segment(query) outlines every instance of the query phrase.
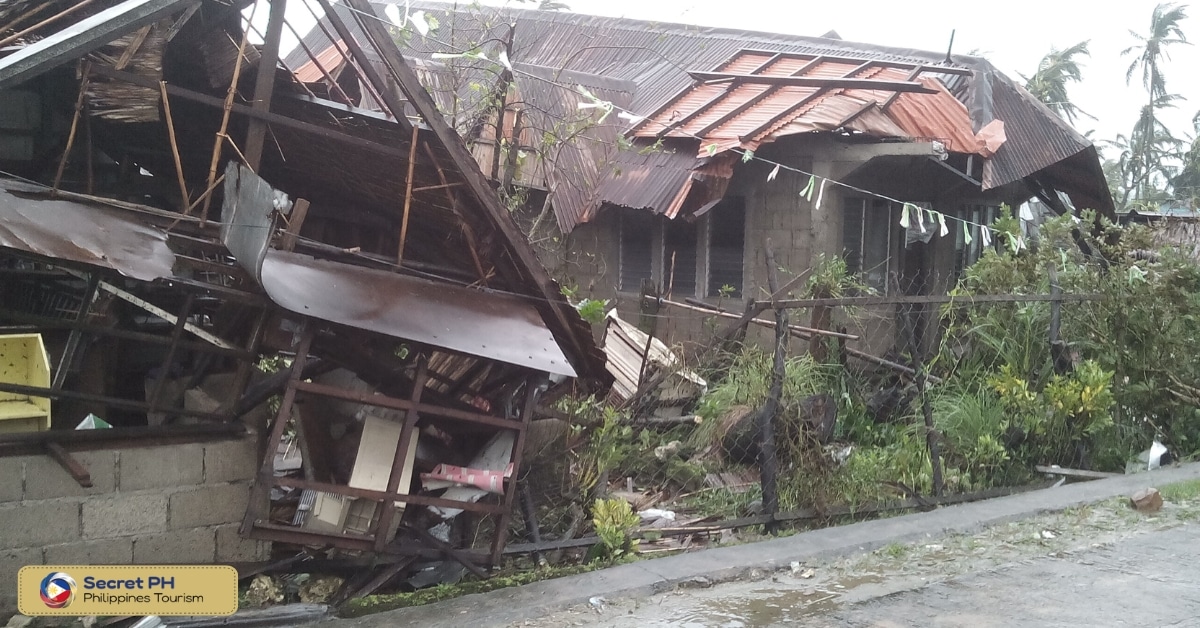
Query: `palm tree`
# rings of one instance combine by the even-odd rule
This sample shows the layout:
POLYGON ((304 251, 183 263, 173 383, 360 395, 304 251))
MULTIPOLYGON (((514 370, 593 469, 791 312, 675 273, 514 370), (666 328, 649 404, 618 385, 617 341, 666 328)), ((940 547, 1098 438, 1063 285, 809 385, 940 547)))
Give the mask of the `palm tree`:
POLYGON ((1021 76, 1026 82, 1026 88, 1036 98, 1073 125, 1077 114, 1092 117, 1070 102, 1067 92, 1068 83, 1080 82, 1082 78, 1081 67, 1077 57, 1089 57, 1088 41, 1084 41, 1060 51, 1054 48, 1042 58, 1035 73, 1030 77, 1021 76))
POLYGON ((1162 63, 1170 59, 1169 48, 1176 44, 1189 44, 1180 24, 1186 17, 1186 6, 1164 3, 1156 6, 1152 14, 1150 30, 1146 36, 1129 31, 1139 43, 1122 51, 1122 55, 1136 54, 1126 72, 1127 85, 1140 68, 1143 86, 1148 90, 1148 103, 1142 110, 1134 130, 1129 139, 1129 151, 1122 179, 1123 195, 1120 205, 1125 206, 1133 195, 1136 199, 1153 188, 1156 174, 1171 179, 1170 169, 1163 162, 1164 158, 1177 156, 1180 143, 1158 119, 1157 110, 1172 106, 1180 97, 1168 93, 1165 78, 1162 72, 1162 63))
POLYGON ((1167 186, 1177 178, 1177 169, 1171 165, 1180 158, 1184 143, 1173 135, 1157 114, 1162 110, 1175 107, 1175 101, 1182 100, 1181 96, 1168 94, 1155 99, 1153 103, 1142 107, 1138 118, 1129 136, 1118 135, 1117 140, 1108 144, 1120 151, 1117 163, 1120 194, 1114 193, 1114 199, 1119 198, 1118 209, 1125 209, 1150 204, 1169 198, 1167 186))
POLYGON ((1171 181, 1175 199, 1189 203, 1196 209, 1200 200, 1200 112, 1197 112, 1192 121, 1195 135, 1189 149, 1182 156, 1183 164, 1178 173, 1171 181))
POLYGON ((1180 26, 1181 21, 1186 18, 1186 6, 1177 6, 1173 3, 1157 4, 1152 14, 1151 26, 1148 36, 1143 36, 1132 30, 1130 32, 1140 43, 1123 50, 1121 55, 1138 54, 1127 69, 1126 78, 1128 84, 1136 71, 1141 68, 1143 85, 1148 89, 1152 101, 1157 97, 1166 95, 1165 79, 1161 71, 1161 62, 1170 59, 1168 48, 1177 43, 1190 44, 1180 26))

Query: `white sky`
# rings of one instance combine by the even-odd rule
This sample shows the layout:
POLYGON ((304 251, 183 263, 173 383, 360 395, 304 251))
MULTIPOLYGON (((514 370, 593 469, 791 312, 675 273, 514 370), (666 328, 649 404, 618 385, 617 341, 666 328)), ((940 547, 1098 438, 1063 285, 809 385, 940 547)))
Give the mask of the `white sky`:
MULTIPOLYGON (((1018 73, 1032 74, 1039 60, 1053 47, 1061 49, 1089 39, 1092 56, 1084 62, 1084 81, 1069 88, 1074 103, 1098 119, 1078 118, 1076 123, 1081 132, 1095 131, 1094 139, 1104 140, 1129 131, 1146 96, 1137 75, 1128 87, 1124 75, 1132 57, 1121 57, 1121 51, 1135 43, 1128 29, 1146 33, 1156 0, 1123 0, 1112 2, 1081 0, 1011 0, 993 3, 935 0, 900 2, 893 0, 856 0, 837 2, 802 2, 779 0, 744 0, 718 2, 711 0, 565 0, 573 12, 609 16, 816 36, 835 29, 844 40, 938 51, 946 50, 953 29, 955 54, 976 51, 1008 75, 1019 80, 1018 73)), ((1176 108, 1162 115, 1177 136, 1192 138, 1192 118, 1200 107, 1200 46, 1178 45, 1170 51, 1171 61, 1164 67, 1168 90, 1188 98, 1176 108)), ((303 7, 289 6, 289 21, 303 33, 313 22, 303 7)), ((1200 14, 1183 21, 1184 32, 1200 43, 1200 14)), ((537 2, 485 0, 487 4, 533 7, 537 2)), ((1190 15, 1200 13, 1200 7, 1188 6, 1190 15)), ((266 22, 262 14, 254 22, 266 22)))

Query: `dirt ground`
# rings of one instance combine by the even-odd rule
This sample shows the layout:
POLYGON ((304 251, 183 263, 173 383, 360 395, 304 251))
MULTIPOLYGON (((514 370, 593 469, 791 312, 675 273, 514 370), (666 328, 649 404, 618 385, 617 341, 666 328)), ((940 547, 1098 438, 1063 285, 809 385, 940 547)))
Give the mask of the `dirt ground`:
POLYGON ((511 625, 543 628, 573 626, 728 628, 768 626, 995 626, 1158 625, 1200 626, 1200 545, 1200 499, 1193 492, 1167 501, 1159 513, 1143 514, 1132 510, 1123 498, 994 527, 973 535, 954 535, 906 545, 896 544, 851 558, 820 564, 794 564, 781 572, 753 574, 749 580, 711 586, 701 580, 691 587, 645 599, 610 601, 593 597, 590 604, 535 620, 511 625))

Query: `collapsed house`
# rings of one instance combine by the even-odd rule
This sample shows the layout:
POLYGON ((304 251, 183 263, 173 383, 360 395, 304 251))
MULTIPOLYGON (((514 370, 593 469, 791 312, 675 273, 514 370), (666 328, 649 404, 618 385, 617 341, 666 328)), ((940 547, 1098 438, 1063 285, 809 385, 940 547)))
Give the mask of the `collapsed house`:
POLYGON ((551 279, 455 132, 447 125, 381 24, 331 13, 330 27, 363 34, 344 53, 381 110, 365 110, 308 88, 278 56, 286 2, 259 2, 254 10, 269 13, 264 34, 242 28, 249 1, 183 0, 7 2, 0 12, 0 350, 10 367, 0 375, 0 526, 0 579, 11 580, 21 565, 48 563, 246 562, 267 560, 270 542, 365 552, 389 559, 395 577, 419 557, 453 560, 478 573, 502 556, 521 464, 524 435, 535 406, 572 387, 603 390, 610 381, 588 327, 551 279))
POLYGON ((1172 248, 1181 254, 1196 260, 1200 260, 1200 215, 1191 204, 1176 202, 1164 202, 1155 207, 1134 209, 1118 215, 1122 224, 1141 224, 1151 231, 1153 244, 1161 248, 1172 248))
MULTIPOLYGON (((991 225, 1004 203, 1015 208, 1034 197, 1059 214, 1090 209, 1112 216, 1113 204, 1094 145, 983 58, 809 37, 509 8, 469 7, 433 2, 401 3, 375 3, 377 16, 397 22, 396 4, 437 19, 436 36, 408 38, 426 87, 442 100, 485 170, 500 181, 515 181, 548 196, 563 239, 546 257, 549 266, 593 297, 612 300, 628 320, 644 308, 642 287, 647 281, 676 299, 741 311, 736 301, 767 296, 766 242, 769 238, 779 266, 797 274, 837 255, 878 294, 933 294, 945 292, 989 244, 979 225, 991 225), (519 163, 508 147, 548 157, 533 163, 519 163), (564 142, 547 116, 576 131, 564 142), (503 107, 490 107, 482 95, 507 94, 503 107), (950 218, 948 234, 926 209, 950 218), (921 208, 908 224, 906 204, 921 208), (470 58, 451 58, 462 49, 474 51, 470 58), (549 131, 556 138, 549 150, 543 141, 549 131)), ((658 336, 676 341, 703 338, 706 314, 675 310, 658 336)), ((894 327, 854 331, 851 346, 884 352, 895 342, 894 327)), ((314 54, 336 57, 338 42, 316 27, 304 39, 314 54)), ((306 62, 301 51, 292 59, 315 78, 321 61, 306 62)), ((879 319, 893 318, 892 307, 870 312, 879 319)))

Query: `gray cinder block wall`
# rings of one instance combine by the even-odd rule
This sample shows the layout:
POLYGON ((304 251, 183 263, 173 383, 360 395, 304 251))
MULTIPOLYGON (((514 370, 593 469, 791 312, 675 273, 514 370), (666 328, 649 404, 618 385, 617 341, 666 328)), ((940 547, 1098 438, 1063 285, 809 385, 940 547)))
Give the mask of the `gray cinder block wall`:
MULTIPOLYGON (((86 451, 73 454, 90 472, 94 487, 83 489, 49 456, 0 457, 0 583, 14 583, 20 567, 33 564, 84 564, 227 563, 266 560, 270 544, 241 538, 237 532, 248 505, 250 483, 257 470, 256 438, 250 435, 240 440, 86 451)), ((0 614, 16 609, 15 588, 0 586, 0 614)))

